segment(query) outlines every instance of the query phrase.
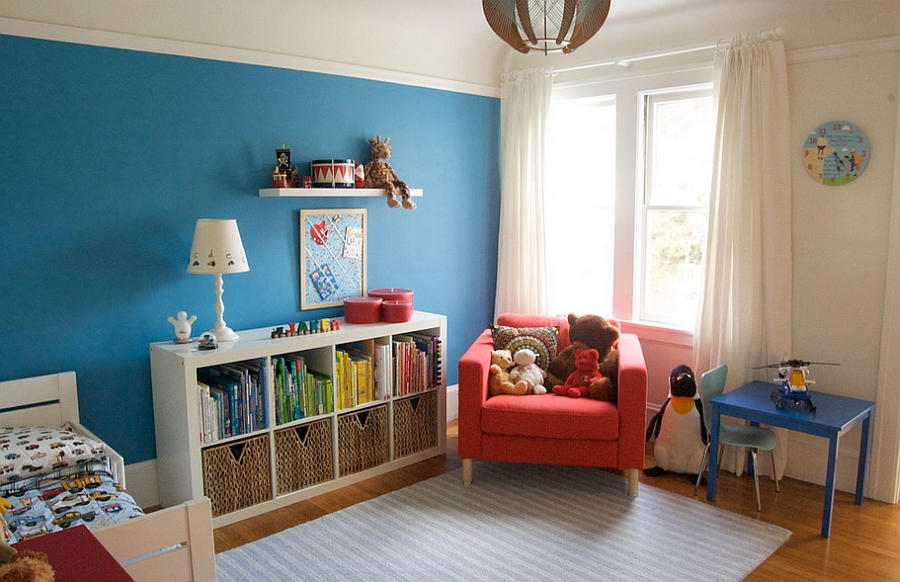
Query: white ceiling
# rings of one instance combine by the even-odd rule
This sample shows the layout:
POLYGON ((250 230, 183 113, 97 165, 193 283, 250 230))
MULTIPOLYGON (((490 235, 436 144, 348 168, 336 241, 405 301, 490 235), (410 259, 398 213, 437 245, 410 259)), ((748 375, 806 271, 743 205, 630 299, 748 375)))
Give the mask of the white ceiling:
POLYGON ((302 57, 496 87, 503 70, 604 60, 712 42, 731 35, 785 27, 788 48, 805 47, 900 35, 900 3, 896 0, 613 0, 607 23, 591 41, 571 55, 518 54, 495 36, 485 21, 480 0, 155 0, 151 2, 130 0, 3 0, 0 4, 0 17, 110 32, 302 57))

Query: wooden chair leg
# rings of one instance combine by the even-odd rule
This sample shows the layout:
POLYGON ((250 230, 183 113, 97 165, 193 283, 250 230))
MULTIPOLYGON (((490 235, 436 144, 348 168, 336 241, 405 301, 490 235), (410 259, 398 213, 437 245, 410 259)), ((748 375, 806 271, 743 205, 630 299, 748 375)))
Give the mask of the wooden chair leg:
POLYGON ((628 489, 628 495, 634 497, 638 496, 639 477, 640 471, 635 468, 624 469, 624 473, 627 478, 628 482, 627 491, 628 489))
POLYGON ((473 476, 473 459, 462 459, 462 479, 463 483, 467 485, 471 485, 473 476))

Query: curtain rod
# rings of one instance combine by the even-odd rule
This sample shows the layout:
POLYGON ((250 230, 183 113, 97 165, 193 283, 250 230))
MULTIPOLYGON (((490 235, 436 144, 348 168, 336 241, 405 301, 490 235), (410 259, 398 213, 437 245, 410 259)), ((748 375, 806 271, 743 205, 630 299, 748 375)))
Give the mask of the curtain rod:
MULTIPOLYGON (((625 68, 630 67, 632 63, 640 61, 679 55, 694 52, 717 49, 723 49, 730 46, 734 39, 721 39, 713 44, 700 45, 660 52, 648 53, 624 58, 581 65, 575 65, 567 67, 551 67, 553 74, 606 66, 617 65, 625 68)), ((745 35, 743 39, 759 41, 780 39, 785 32, 781 27, 772 30, 745 35)))

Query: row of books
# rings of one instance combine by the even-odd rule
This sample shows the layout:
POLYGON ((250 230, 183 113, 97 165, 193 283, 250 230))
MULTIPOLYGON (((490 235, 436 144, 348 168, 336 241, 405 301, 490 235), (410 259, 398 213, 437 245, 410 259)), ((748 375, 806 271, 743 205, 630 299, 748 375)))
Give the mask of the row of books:
POLYGON ((337 346, 335 367, 338 402, 338 409, 347 409, 379 399, 383 399, 387 396, 380 389, 384 384, 376 380, 377 362, 374 353, 376 349, 373 340, 337 346))
POLYGON ((241 362, 198 369, 198 387, 201 423, 201 441, 207 444, 221 439, 255 431, 267 427, 266 390, 268 370, 263 362, 241 362))
POLYGON ((411 333, 394 337, 392 342, 393 370, 393 391, 395 397, 424 391, 439 385, 442 379, 441 354, 441 341, 440 337, 419 333, 411 333))
POLYGON ((290 354, 271 357, 271 371, 261 362, 243 362, 198 369, 198 387, 202 442, 207 443, 260 430, 268 426, 265 396, 267 376, 271 373, 274 390, 275 423, 279 425, 317 415, 350 408, 374 401, 421 392, 439 385, 442 380, 441 357, 441 338, 419 333, 394 336, 391 344, 376 345, 373 340, 336 346, 335 378, 308 368, 303 354, 290 354))
POLYGON ((304 357, 300 354, 289 354, 272 358, 276 424, 282 424, 307 417, 334 412, 334 390, 331 376, 316 371, 309 368, 304 357))

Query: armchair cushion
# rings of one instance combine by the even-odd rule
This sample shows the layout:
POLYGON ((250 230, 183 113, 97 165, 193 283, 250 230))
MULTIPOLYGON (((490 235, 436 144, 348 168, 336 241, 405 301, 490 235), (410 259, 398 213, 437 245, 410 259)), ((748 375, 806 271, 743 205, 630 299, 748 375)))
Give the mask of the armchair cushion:
POLYGON ((550 394, 537 397, 524 398, 507 395, 496 396, 489 399, 484 403, 482 414, 482 431, 489 434, 561 439, 600 440, 615 440, 618 436, 618 411, 614 403, 586 398, 578 399, 557 397, 550 394))

